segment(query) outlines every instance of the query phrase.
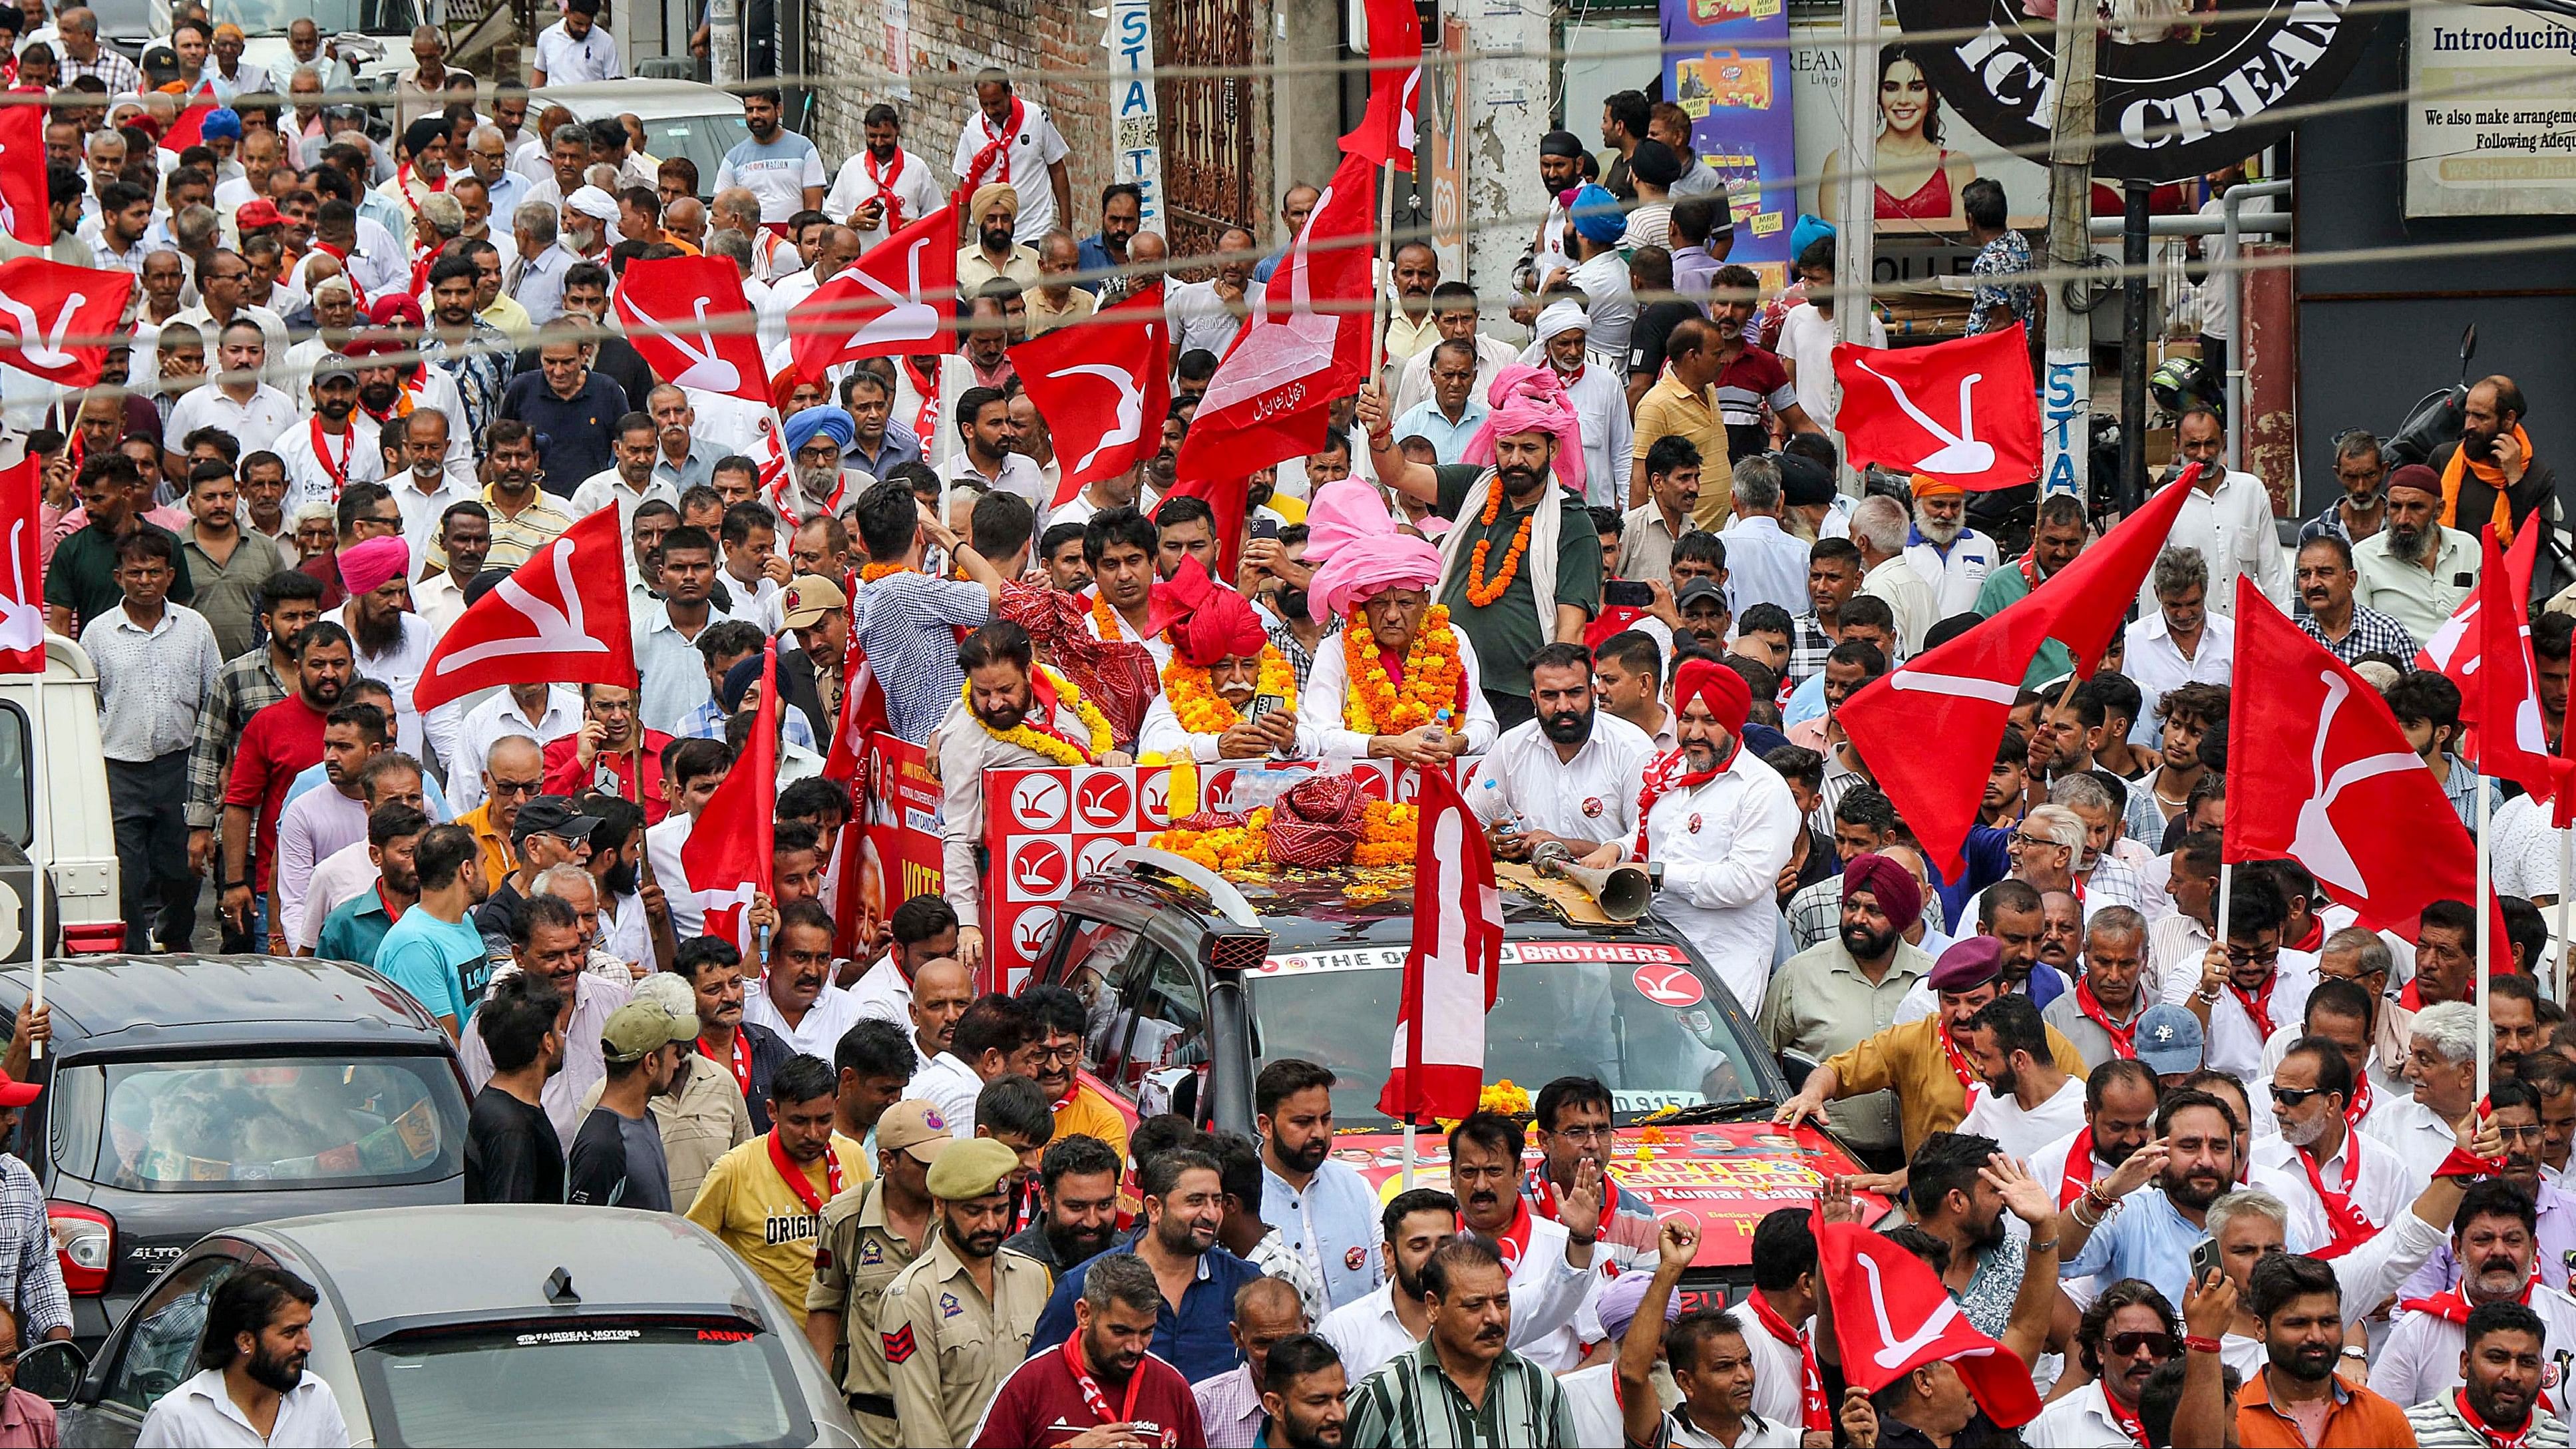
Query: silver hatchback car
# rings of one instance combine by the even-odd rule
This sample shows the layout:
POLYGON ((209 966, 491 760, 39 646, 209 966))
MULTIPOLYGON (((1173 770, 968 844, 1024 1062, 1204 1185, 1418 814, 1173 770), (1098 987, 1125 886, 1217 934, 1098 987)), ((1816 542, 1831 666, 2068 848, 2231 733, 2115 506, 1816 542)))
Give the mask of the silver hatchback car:
POLYGON ((152 1285, 87 1366, 68 1342, 35 1347, 22 1358, 19 1385, 57 1402, 63 1445, 133 1446, 150 1405, 190 1376, 209 1298, 226 1275, 249 1263, 285 1268, 318 1288, 308 1369, 331 1384, 355 1445, 554 1446, 710 1445, 855 1446, 861 1442, 838 1389, 782 1303, 736 1255, 683 1217, 618 1209, 484 1205, 393 1208, 286 1219, 211 1235, 192 1246, 152 1285))

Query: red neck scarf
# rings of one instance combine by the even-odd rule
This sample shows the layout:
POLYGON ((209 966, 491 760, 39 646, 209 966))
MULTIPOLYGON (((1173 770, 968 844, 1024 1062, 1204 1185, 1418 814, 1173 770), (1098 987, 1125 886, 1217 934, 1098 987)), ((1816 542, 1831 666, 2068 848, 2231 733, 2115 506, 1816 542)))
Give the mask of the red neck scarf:
POLYGON ((866 177, 874 189, 874 199, 882 203, 884 210, 881 229, 886 235, 898 230, 904 225, 904 210, 901 198, 893 188, 893 183, 901 176, 905 157, 899 147, 892 162, 881 171, 872 148, 862 147, 861 157, 866 177))
MULTIPOLYGON (((2465 1295, 2465 1278, 2462 1282, 2432 1296, 2402 1300, 2400 1307, 2408 1311, 2433 1314, 2454 1325, 2464 1325, 2471 1309, 2465 1295)), ((2515 1298, 2515 1302, 2528 1306, 2534 1285, 2540 1280, 2536 1258, 2533 1271, 2515 1298)))
POLYGON ((375 889, 380 902, 384 907, 389 921, 398 922, 408 907, 398 906, 385 896, 381 879, 375 889))
MULTIPOLYGON (((1026 117, 1026 105, 1021 98, 1013 96, 1007 126, 979 150, 970 162, 961 185, 961 190, 970 194, 985 182, 987 170, 996 168, 991 179, 999 184, 1012 182, 1009 149, 1018 136, 1026 117)), ((992 120, 978 109, 977 120, 988 134, 992 134, 992 120)))
MULTIPOLYGON (((752 1067, 746 1039, 739 1025, 732 1040, 730 1059, 731 1071, 743 1095, 748 1098, 752 1089, 752 1067)), ((712 1059, 716 1055, 702 1035, 696 1042, 696 1049, 702 1055, 712 1059)))
POLYGON ((2528 1410, 2520 1428, 2509 1432, 2503 1428, 2487 1424, 2469 1403, 2464 1386, 2453 1390, 2450 1403, 2462 1421, 2492 1449, 2525 1449, 2537 1422, 2537 1409, 2528 1410))
POLYGON ((2325 1187, 2319 1163, 2307 1146, 2293 1149, 2322 1207, 2331 1238, 2330 1243, 2311 1252, 2310 1256, 2326 1260, 2336 1259, 2363 1245, 2378 1231, 2351 1199, 2360 1173, 2361 1138, 2348 1129, 2345 1145, 2346 1170, 2344 1188, 2338 1192, 2325 1187))
POLYGON ((2250 994, 2235 986, 2232 981, 2225 982, 2225 989, 2235 997, 2253 1023, 2259 1040, 2268 1040, 2275 1028, 2269 1013, 2269 1001, 2278 980, 2276 972, 2267 978, 2258 992, 2250 994))
POLYGON ((1948 1065, 1972 1100, 1983 1084, 1944 1025, 1936 1025, 1936 1034, 1948 1065))
POLYGON ((2135 1059, 2134 1035, 2138 1013, 2134 1013, 2128 1026, 2116 1025, 2091 989, 2089 974, 2076 980, 2075 1001, 2080 1013, 2102 1030, 2110 1040, 2115 1056, 2120 1059, 2135 1059))
POLYGON ((2077 1133, 2068 1153, 2058 1195, 2058 1205, 2063 1211, 2092 1184, 2094 1177, 2092 1129, 2088 1125, 2077 1133))
POLYGON ((2373 1101, 2373 1088, 2366 1069, 2359 1076, 2343 1114, 2348 1129, 2358 1130, 2368 1114, 2373 1101))
POLYGON ((944 370, 938 359, 934 359, 926 375, 915 358, 907 356, 899 360, 912 382, 920 405, 912 428, 916 438, 923 440, 926 450, 936 435, 938 425, 940 383, 944 370))
POLYGON ((810 1214, 819 1214, 829 1197, 838 1195, 843 1190, 843 1174, 836 1155, 827 1144, 824 1159, 828 1187, 826 1192, 817 1193, 806 1170, 787 1156, 774 1129, 767 1137, 769 1157, 775 1169, 810 1214))
POLYGON ((314 456, 331 480, 333 496, 335 500, 348 481, 348 475, 354 451, 355 427, 349 427, 341 436, 340 456, 336 461, 332 458, 323 421, 318 416, 309 423, 314 456))
MULTIPOLYGON (((1529 1203, 1515 1193, 1515 1214, 1510 1224, 1495 1236, 1497 1249, 1507 1272, 1515 1271, 1526 1252, 1533 1227, 1533 1217, 1529 1203)), ((1472 1231, 1462 1216, 1459 1221, 1459 1232, 1472 1231)))
POLYGON ((1113 1410, 1105 1394, 1087 1367, 1081 1348, 1082 1333, 1074 1333, 1063 1342, 1062 1351, 1069 1370, 1090 1411, 1094 1414, 1098 1424, 1133 1423, 1135 1406, 1143 1377, 1142 1365, 1129 1375, 1120 1407, 1113 1410))
POLYGON ((1776 1340, 1799 1351, 1802 1365, 1801 1428, 1807 1432, 1831 1432, 1832 1420, 1816 1357, 1811 1343, 1772 1306, 1762 1291, 1756 1288, 1747 1297, 1761 1328, 1776 1340))
POLYGON ((2102 1388, 2102 1397, 2107 1412, 2139 1449, 2150 1449, 2150 1444, 2139 1416, 2134 1408, 2124 1408, 2105 1382, 2102 1388))
POLYGON ((1036 732, 1064 743, 1079 753, 1084 763, 1092 763, 1093 757, 1087 739, 1079 740, 1070 737, 1054 724, 1059 699, 1053 679, 1043 667, 1032 672, 1030 681, 1034 707, 1021 722, 1036 732))
MULTIPOLYGON (((1724 772, 1735 756, 1733 749, 1711 770, 1695 772, 1687 771, 1685 752, 1678 746, 1650 763, 1645 774, 1638 800, 1639 830, 1633 857, 1642 861, 1648 854, 1648 821, 1655 806, 1665 795, 1694 790, 1724 772)), ((1742 748, 1739 736, 1734 748, 1742 748)))

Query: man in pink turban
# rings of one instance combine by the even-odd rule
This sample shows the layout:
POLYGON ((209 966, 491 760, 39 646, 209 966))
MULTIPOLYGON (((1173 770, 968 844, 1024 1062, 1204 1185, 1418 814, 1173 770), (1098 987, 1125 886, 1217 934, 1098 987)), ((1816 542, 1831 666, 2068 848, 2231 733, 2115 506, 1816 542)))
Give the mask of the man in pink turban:
POLYGON ((1557 375, 1548 367, 1516 365, 1502 369, 1488 394, 1495 411, 1468 445, 1460 466, 1412 463, 1398 448, 1379 392, 1364 388, 1359 408, 1380 480, 1454 522, 1439 544, 1435 597, 1447 607, 1485 669, 1480 685, 1492 712, 1507 728, 1532 718, 1527 661, 1549 642, 1579 643, 1600 601, 1604 560, 1583 496, 1587 476, 1581 425, 1557 375))
MULTIPOLYGON (((1325 754, 1429 764, 1488 749, 1499 732, 1491 706, 1481 687, 1475 650, 1464 630, 1449 630, 1458 681, 1435 703, 1431 722, 1395 729, 1396 720, 1376 720, 1354 688, 1354 675, 1383 673, 1394 690, 1406 689, 1405 673, 1416 639, 1424 631, 1440 569, 1440 550, 1400 529, 1366 484, 1346 480, 1320 489, 1310 519, 1309 559, 1321 548, 1330 552, 1309 586, 1309 610, 1319 624, 1343 621, 1343 633, 1322 640, 1297 707, 1297 728, 1325 754)), ((1426 661, 1425 667, 1446 669, 1444 661, 1426 661)))
POLYGON ((1197 760, 1312 757, 1314 742, 1299 729, 1292 709, 1293 675, 1270 642, 1258 614, 1241 594, 1213 582, 1195 558, 1186 558, 1167 584, 1175 603, 1188 611, 1167 631, 1175 656, 1164 672, 1164 691, 1149 704, 1139 742, 1140 754, 1197 760), (1231 711, 1220 730, 1206 730, 1207 719, 1183 720, 1170 701, 1174 692, 1204 675, 1204 687, 1231 711), (1272 678, 1263 680, 1265 662, 1272 678))
POLYGON ((1635 857, 1663 864, 1663 886, 1657 898, 1657 909, 1697 947, 1748 1012, 1758 1014, 1771 969, 1777 929, 1776 885, 1804 825, 1783 778, 1742 745, 1741 736, 1752 699, 1745 679, 1726 664, 1696 656, 1681 663, 1671 688, 1678 746, 1649 767, 1638 807, 1642 825, 1635 857))
MULTIPOLYGON (((400 748, 417 757, 422 746, 421 721, 411 704, 412 691, 436 639, 431 627, 410 609, 408 544, 398 533, 343 546, 336 557, 348 598, 336 617, 354 640, 356 675, 386 682, 394 693, 400 748)), ((448 748, 441 754, 453 758, 448 748)))

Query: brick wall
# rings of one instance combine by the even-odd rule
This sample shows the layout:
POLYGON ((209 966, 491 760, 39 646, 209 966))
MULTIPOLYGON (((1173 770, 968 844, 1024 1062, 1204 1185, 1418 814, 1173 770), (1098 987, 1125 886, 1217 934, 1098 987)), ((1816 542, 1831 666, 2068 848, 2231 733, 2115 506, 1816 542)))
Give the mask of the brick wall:
MULTIPOLYGON (((1043 82, 1019 81, 1020 94, 1047 107, 1071 149, 1067 161, 1075 214, 1067 221, 1081 235, 1096 222, 1096 195, 1109 179, 1110 123, 1100 42, 1105 22, 1090 15, 1085 0, 908 0, 911 98, 906 102, 879 85, 819 89, 812 137, 833 166, 863 145, 861 117, 870 104, 892 99, 903 113, 907 145, 928 159, 944 180, 959 131, 974 106, 971 78, 986 65, 1046 73, 1043 82)), ((811 72, 826 77, 850 71, 882 73, 896 66, 888 50, 887 0, 818 0, 807 10, 811 72)))

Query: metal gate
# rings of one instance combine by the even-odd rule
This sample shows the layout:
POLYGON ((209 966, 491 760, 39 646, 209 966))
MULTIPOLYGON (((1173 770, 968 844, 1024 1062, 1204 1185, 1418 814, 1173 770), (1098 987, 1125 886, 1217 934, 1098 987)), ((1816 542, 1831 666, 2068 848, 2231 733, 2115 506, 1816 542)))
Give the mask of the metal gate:
POLYGON ((1223 229, 1237 225, 1265 235, 1256 225, 1255 159, 1261 118, 1268 101, 1252 75, 1260 33, 1253 0, 1162 0, 1163 26, 1157 48, 1158 64, 1176 68, 1229 68, 1230 75, 1167 79, 1157 83, 1167 207, 1167 239, 1176 258, 1211 253, 1223 229))

